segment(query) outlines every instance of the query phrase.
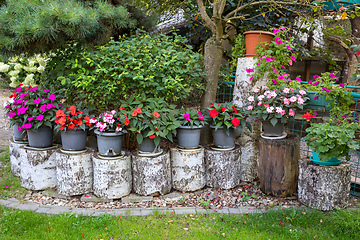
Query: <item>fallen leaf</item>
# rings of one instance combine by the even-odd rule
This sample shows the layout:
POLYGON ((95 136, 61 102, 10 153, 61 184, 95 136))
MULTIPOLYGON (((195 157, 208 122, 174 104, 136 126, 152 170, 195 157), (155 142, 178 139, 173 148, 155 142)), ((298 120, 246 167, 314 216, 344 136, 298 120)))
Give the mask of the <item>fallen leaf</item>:
POLYGON ((119 216, 120 219, 122 219, 122 216, 119 216))
POLYGON ((268 210, 268 207, 265 207, 265 210, 268 210))
POLYGON ((285 215, 285 213, 281 213, 284 215, 285 215))
POLYGON ((86 195, 87 198, 90 198, 90 196, 86 195))
POLYGON ((195 218, 190 218, 193 220, 195 220, 195 218))
POLYGON ((186 231, 188 231, 188 228, 182 228, 186 231))
POLYGON ((81 234, 81 238, 83 238, 83 234, 81 234))
POLYGON ((322 221, 324 220, 320 219, 320 223, 324 222, 322 221))
POLYGON ((284 222, 279 221, 279 223, 283 225, 284 227, 284 222))
POLYGON ((314 239, 317 239, 319 237, 316 235, 315 234, 314 239))
POLYGON ((174 214, 174 211, 172 211, 171 214, 174 214))
POLYGON ((262 13, 262 16, 265 17, 265 13, 262 13))
POLYGON ((306 212, 302 212, 303 215, 306 215, 306 212))
POLYGON ((214 210, 214 212, 217 212, 217 210, 214 210))
POLYGON ((4 186, 4 189, 7 189, 8 187, 9 186, 4 186))
POLYGON ((105 230, 108 230, 107 226, 106 228, 105 226, 105 230))
POLYGON ((225 233, 222 233, 222 236, 225 237, 225 233))
POLYGON ((345 13, 344 11, 341 16, 341 19, 346 19, 347 15, 346 11, 345 13))

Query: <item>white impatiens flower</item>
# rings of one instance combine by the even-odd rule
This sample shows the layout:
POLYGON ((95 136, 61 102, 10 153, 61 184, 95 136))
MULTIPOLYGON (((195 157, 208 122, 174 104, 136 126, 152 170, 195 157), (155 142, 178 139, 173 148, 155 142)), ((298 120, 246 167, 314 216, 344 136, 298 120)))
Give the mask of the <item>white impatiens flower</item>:
POLYGON ((247 99, 248 101, 253 102, 254 100, 254 96, 249 96, 247 99))
POLYGON ((267 108, 266 109, 266 110, 268 113, 272 113, 274 109, 274 107, 269 107, 267 108))
POLYGON ((302 90, 299 91, 300 95, 305 95, 306 93, 306 91, 302 90))
POLYGON ((291 103, 292 102, 296 102, 297 100, 298 99, 294 96, 293 96, 289 99, 291 103))
POLYGON ((10 66, 1 62, 0 63, 0 72, 3 72, 4 73, 9 71, 10 66))

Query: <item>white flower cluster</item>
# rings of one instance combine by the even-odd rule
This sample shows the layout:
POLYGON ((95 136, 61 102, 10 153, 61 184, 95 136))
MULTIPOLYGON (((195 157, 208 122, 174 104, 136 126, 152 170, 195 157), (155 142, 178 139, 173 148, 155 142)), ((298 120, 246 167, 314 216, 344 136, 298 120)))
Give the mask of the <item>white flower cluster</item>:
POLYGON ((36 86, 35 81, 37 76, 44 72, 47 62, 50 58, 44 54, 37 54, 33 56, 28 58, 21 56, 16 56, 10 59, 7 64, 0 62, 0 72, 9 74, 11 83, 10 84, 11 87, 16 87, 21 83, 25 86, 36 86))

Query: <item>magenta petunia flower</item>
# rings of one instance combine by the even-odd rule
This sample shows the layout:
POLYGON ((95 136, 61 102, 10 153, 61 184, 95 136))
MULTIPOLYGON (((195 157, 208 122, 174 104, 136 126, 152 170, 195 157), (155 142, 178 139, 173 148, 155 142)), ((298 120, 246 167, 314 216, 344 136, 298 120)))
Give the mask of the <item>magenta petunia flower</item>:
POLYGON ((55 99, 55 95, 54 94, 50 94, 48 99, 51 101, 54 101, 55 99))
POLYGON ((21 132, 22 131, 22 127, 20 126, 18 126, 18 131, 21 132))
POLYGON ((346 85, 344 83, 340 83, 339 85, 340 87, 344 87, 346 85))
POLYGON ((328 75, 332 78, 337 78, 336 75, 335 75, 331 73, 328 75))
POLYGON ((314 100, 318 100, 319 99, 319 95, 315 95, 314 98, 314 100))
POLYGON ((313 83, 311 79, 310 81, 309 79, 308 84, 312 84, 313 83))
POLYGON ((270 62, 272 61, 270 57, 267 57, 266 56, 265 61, 270 62))
POLYGON ((29 119, 28 117, 28 121, 32 121, 34 117, 30 117, 29 119))
POLYGON ((274 68, 272 69, 274 73, 280 73, 274 68))
POLYGON ((296 78, 297 81, 302 81, 301 78, 297 77, 296 78))
POLYGON ((292 61, 295 61, 296 59, 297 58, 293 55, 290 57, 292 61))
POLYGON ((277 84, 278 81, 274 79, 274 80, 271 81, 275 84, 277 84))
POLYGON ((46 109, 47 105, 45 104, 44 104, 40 106, 40 110, 44 112, 45 110, 46 112, 46 109))
POLYGON ((315 86, 319 85, 319 82, 317 81, 311 85, 315 86))
POLYGON ((31 90, 28 91, 37 91, 38 87, 36 86, 29 89, 31 90))
POLYGON ((23 128, 26 129, 31 129, 32 126, 30 122, 29 124, 23 124, 23 128))
POLYGON ((282 76, 278 76, 278 80, 280 81, 284 79, 284 76, 280 75, 282 76))
POLYGON ((321 88, 327 92, 329 92, 331 91, 327 88, 325 87, 321 88))
POLYGON ((55 105, 51 104, 47 104, 46 107, 46 109, 50 109, 55 108, 55 105))
POLYGON ((36 119, 36 120, 41 121, 42 121, 44 117, 45 116, 41 114, 37 116, 36 119))
POLYGON ((10 119, 17 115, 17 114, 13 112, 9 112, 8 116, 9 118, 10 119))
POLYGON ((319 78, 319 75, 313 75, 314 80, 315 79, 319 78))
POLYGON ((292 47, 288 46, 287 45, 287 49, 292 51, 293 50, 292 47))
POLYGON ((39 104, 41 101, 41 99, 40 98, 36 98, 34 101, 35 104, 39 104))
POLYGON ((45 93, 49 93, 51 91, 46 89, 45 89, 43 90, 45 93))
POLYGON ((21 94, 20 97, 20 99, 22 99, 26 96, 28 95, 26 94, 21 94))
POLYGON ((275 29, 273 32, 274 34, 280 31, 279 29, 275 29))
POLYGON ((254 69, 250 68, 249 68, 245 70, 247 71, 245 72, 250 73, 254 71, 254 69))

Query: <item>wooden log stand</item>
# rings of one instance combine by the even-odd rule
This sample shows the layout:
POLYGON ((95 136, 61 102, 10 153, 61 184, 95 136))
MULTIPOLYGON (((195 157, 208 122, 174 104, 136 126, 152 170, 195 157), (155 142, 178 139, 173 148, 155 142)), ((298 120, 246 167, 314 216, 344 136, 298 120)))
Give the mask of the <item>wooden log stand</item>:
POLYGON ((21 168, 21 161, 22 157, 20 156, 23 156, 25 152, 25 149, 22 147, 25 146, 25 143, 20 143, 14 142, 11 138, 9 141, 9 151, 10 159, 11 171, 14 175, 19 177, 20 176, 21 168))
POLYGON ((278 197, 285 197, 290 196, 296 191, 299 172, 298 163, 300 156, 300 140, 298 134, 289 134, 285 139, 267 139, 260 137, 258 138, 259 142, 259 151, 258 174, 260 182, 260 188, 264 193, 278 197))
POLYGON ((240 155, 241 153, 240 148, 237 144, 233 150, 222 151, 214 150, 209 147, 205 148, 206 177, 207 182, 207 186, 215 188, 226 189, 230 189, 235 187, 240 184, 240 175, 241 171, 240 166, 240 155))
POLYGON ((98 197, 109 199, 118 199, 131 193, 132 187, 131 157, 130 155, 126 155, 117 157, 109 158, 102 158, 97 155, 92 156, 94 173, 94 185, 93 183, 94 194, 98 197))
POLYGON ((162 195, 169 193, 172 187, 171 180, 170 152, 165 150, 161 155, 154 157, 139 156, 137 153, 134 153, 132 159, 133 191, 138 194, 145 196, 153 194, 157 192, 162 195))
POLYGON ((57 190, 59 194, 66 196, 71 196, 83 194, 88 193, 92 191, 93 179, 93 169, 91 155, 92 157, 93 151, 89 150, 83 153, 73 153, 71 154, 62 152, 58 149, 56 152, 56 166, 57 186, 57 190))
POLYGON ((351 165, 344 162, 337 166, 321 166, 314 163, 309 158, 303 158, 299 160, 299 172, 298 195, 299 201, 305 205, 314 208, 324 211, 332 210, 335 208, 344 208, 348 206, 348 201, 350 196, 351 178, 351 165))
POLYGON ((171 158, 172 180, 173 188, 180 191, 195 191, 200 189, 204 187, 206 183, 205 169, 204 148, 201 148, 195 149, 190 149, 182 150, 184 149, 174 148, 170 149, 171 153, 171 158))
POLYGON ((26 188, 30 190, 43 190, 47 188, 51 188, 56 187, 57 180, 56 176, 55 153, 57 149, 39 150, 24 149, 23 154, 21 154, 21 169, 20 174, 21 182, 21 186, 26 188))

